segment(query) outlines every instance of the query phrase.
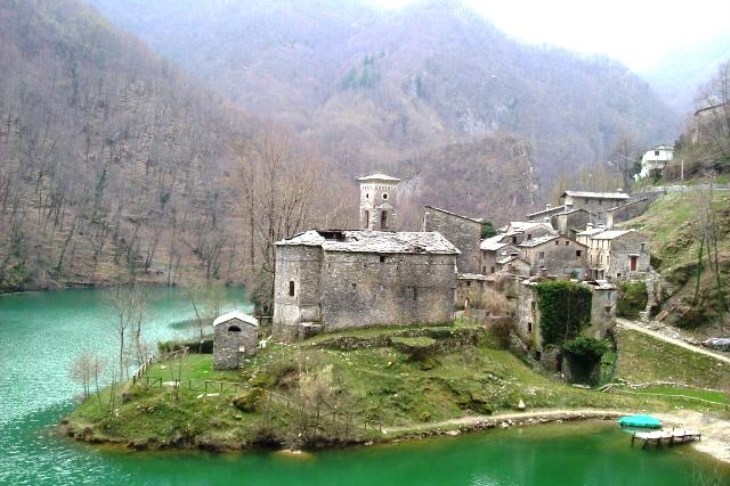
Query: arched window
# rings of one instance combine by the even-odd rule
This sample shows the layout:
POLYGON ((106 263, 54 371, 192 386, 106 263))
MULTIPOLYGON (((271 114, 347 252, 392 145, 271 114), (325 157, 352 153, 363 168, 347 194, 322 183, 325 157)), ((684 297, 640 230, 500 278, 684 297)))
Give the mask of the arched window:
POLYGON ((228 328, 228 332, 241 332, 241 328, 240 327, 236 325, 233 325, 228 328))
POLYGON ((388 212, 384 210, 381 214, 381 229, 385 231, 388 227, 388 212))

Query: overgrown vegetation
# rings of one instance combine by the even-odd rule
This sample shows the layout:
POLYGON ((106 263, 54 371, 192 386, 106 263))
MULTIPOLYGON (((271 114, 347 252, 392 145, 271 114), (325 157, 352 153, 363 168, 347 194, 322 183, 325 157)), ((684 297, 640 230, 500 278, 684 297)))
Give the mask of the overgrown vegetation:
POLYGON ((216 450, 270 446, 308 447, 384 439, 379 427, 409 426, 454 418, 476 413, 482 414, 515 409, 521 399, 529 408, 633 408, 650 406, 654 409, 665 409, 663 402, 654 398, 611 395, 571 387, 536 373, 512 354, 492 347, 493 337, 481 327, 409 329, 389 329, 358 331, 351 335, 345 333, 298 345, 271 345, 264 349, 240 371, 213 371, 210 355, 191 355, 179 360, 153 365, 143 380, 115 391, 125 399, 111 412, 107 408, 109 391, 102 392, 101 400, 87 399, 71 416, 69 426, 70 433, 87 440, 114 440, 139 448, 180 447, 199 447, 216 450))
POLYGON ((653 203, 645 214, 630 221, 631 227, 637 228, 651 240, 653 260, 662 262, 659 269, 667 284, 662 286, 660 294, 660 309, 654 310, 665 322, 701 332, 708 323, 722 323, 727 315, 729 298, 727 281, 730 275, 730 199, 723 192, 697 191, 681 193, 670 193, 653 203))
POLYGON ((571 381, 581 383, 597 384, 600 380, 600 367, 598 367, 604 354, 608 352, 609 348, 605 342, 592 338, 583 336, 579 336, 563 345, 562 349, 566 353, 571 371, 571 381))
POLYGON ((550 345, 560 345, 578 336, 582 330, 590 325, 592 298, 591 290, 587 287, 574 282, 564 280, 542 281, 535 286, 538 297, 538 304, 541 315, 540 323, 543 346, 550 345))
POLYGON ((617 305, 617 312, 618 316, 631 319, 635 319, 639 317, 639 312, 646 310, 648 299, 648 294, 645 282, 641 281, 629 281, 621 284, 617 305))

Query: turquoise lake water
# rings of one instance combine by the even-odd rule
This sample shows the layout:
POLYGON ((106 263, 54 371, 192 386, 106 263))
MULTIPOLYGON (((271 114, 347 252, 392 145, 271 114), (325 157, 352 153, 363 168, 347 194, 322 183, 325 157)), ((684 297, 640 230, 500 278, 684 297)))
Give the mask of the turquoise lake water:
MULTIPOLYGON (((266 485, 463 485, 486 486, 532 485, 657 485, 730 484, 730 468, 693 451, 689 446, 657 451, 629 447, 629 437, 613 424, 560 424, 382 446, 331 451, 294 457, 276 453, 213 455, 201 453, 120 453, 73 442, 54 434, 55 425, 73 406, 73 398, 81 389, 68 378, 72 360, 86 351, 112 356, 115 350, 115 334, 109 321, 108 290, 73 290, 58 292, 35 292, 0 297, 0 485, 73 485, 80 484, 139 485, 235 484, 266 485)), ((175 324, 193 317, 193 308, 179 289, 150 289, 149 319, 145 339, 151 343, 176 337, 191 338, 193 331, 175 324)), ((250 309, 241 290, 229 290, 223 310, 250 309)))

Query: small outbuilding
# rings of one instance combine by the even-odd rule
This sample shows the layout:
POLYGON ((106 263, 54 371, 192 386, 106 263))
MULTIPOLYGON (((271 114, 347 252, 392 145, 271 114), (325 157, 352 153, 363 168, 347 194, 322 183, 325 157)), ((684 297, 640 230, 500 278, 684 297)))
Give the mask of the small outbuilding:
POLYGON ((257 319, 249 315, 235 311, 220 316, 213 322, 214 332, 213 352, 214 362, 214 370, 239 369, 244 361, 245 357, 256 354, 258 347, 258 330, 259 324, 257 319))

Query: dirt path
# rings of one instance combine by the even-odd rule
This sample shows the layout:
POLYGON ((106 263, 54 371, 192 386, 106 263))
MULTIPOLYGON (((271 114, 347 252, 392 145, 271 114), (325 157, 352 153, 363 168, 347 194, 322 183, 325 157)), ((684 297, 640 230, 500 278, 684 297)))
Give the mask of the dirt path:
POLYGON ((534 423, 544 423, 561 420, 610 419, 616 418, 628 414, 624 411, 588 409, 566 410, 555 410, 531 411, 488 415, 477 415, 458 418, 439 422, 427 423, 412 426, 385 428, 381 431, 385 435, 409 435, 450 430, 457 431, 462 428, 490 428, 499 426, 504 428, 514 425, 534 423))
POLYGON ((681 347, 691 351, 709 356, 725 363, 730 364, 730 358, 719 353, 715 352, 696 346, 692 345, 681 340, 669 337, 628 320, 619 318, 617 318, 617 323, 620 328, 628 329, 643 333, 658 339, 681 347))
MULTIPOLYGON (((382 433, 387 436, 395 436, 410 437, 426 435, 458 435, 464 430, 503 428, 524 425, 534 425, 552 422, 596 419, 603 420, 616 419, 629 413, 624 411, 588 409, 566 410, 556 410, 532 411, 499 414, 486 416, 480 415, 412 426, 383 429, 382 433)), ((702 441, 692 443, 692 447, 721 461, 730 463, 730 421, 693 411, 686 410, 654 415, 663 421, 666 427, 677 427, 697 429, 702 433, 702 441)))
POLYGON ((666 414, 655 414, 665 423, 665 427, 670 426, 695 429, 701 432, 702 436, 701 441, 692 443, 694 448, 704 453, 710 454, 716 459, 730 463, 730 421, 720 419, 695 411, 684 410, 666 414))

